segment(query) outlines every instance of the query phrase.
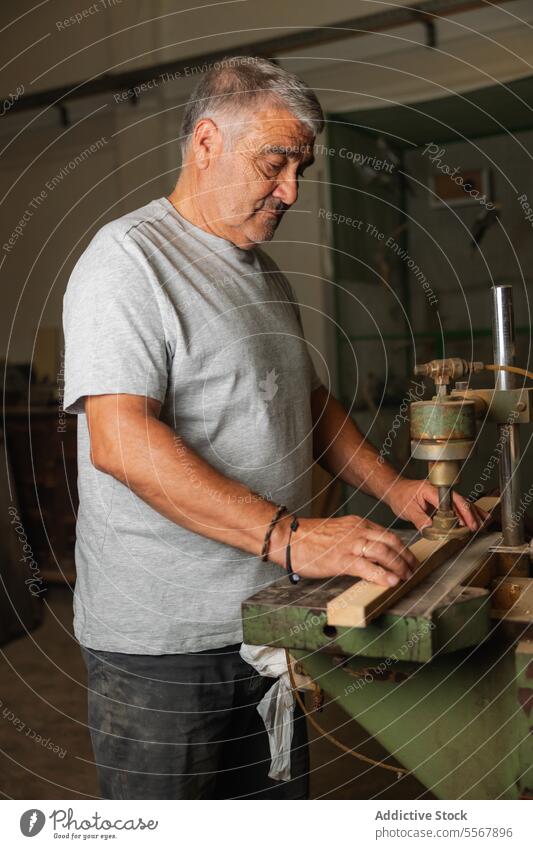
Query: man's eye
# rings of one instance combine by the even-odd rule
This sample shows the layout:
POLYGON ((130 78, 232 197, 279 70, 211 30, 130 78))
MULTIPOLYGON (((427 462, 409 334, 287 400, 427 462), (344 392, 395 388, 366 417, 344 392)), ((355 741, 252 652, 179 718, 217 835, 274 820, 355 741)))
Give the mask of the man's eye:
POLYGON ((264 166, 266 173, 272 176, 276 174, 280 171, 283 166, 283 162, 276 162, 269 160, 264 160, 264 166))

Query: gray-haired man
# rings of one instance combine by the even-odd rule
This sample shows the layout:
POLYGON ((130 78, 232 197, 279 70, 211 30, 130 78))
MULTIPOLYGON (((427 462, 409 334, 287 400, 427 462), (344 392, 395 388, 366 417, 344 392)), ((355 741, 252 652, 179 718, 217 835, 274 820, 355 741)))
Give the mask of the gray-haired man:
MULTIPOLYGON (((386 501, 395 512, 422 528, 438 495, 429 484, 403 479, 383 462, 316 377, 303 338, 298 307, 287 280, 258 245, 272 238, 284 212, 297 200, 298 179, 313 159, 313 142, 324 122, 316 95, 299 79, 265 60, 229 58, 205 76, 190 97, 183 121, 183 166, 175 191, 101 228, 76 265, 65 296, 66 376, 64 408, 79 415, 79 508, 76 554, 75 630, 89 671, 89 722, 102 795, 109 798, 304 797, 307 792, 307 753, 303 718, 295 721, 291 781, 279 784, 267 778, 270 760, 266 735, 255 707, 269 684, 239 657, 241 601, 261 587, 284 577, 284 554, 292 513, 301 520, 292 542, 294 571, 319 578, 347 572, 390 586, 407 577, 416 562, 394 534, 357 516, 321 520, 308 518, 313 453, 330 472, 386 501), (274 526, 267 564, 259 556, 277 504, 289 509, 274 526)), ((472 529, 479 517, 455 494, 457 512, 472 529)))

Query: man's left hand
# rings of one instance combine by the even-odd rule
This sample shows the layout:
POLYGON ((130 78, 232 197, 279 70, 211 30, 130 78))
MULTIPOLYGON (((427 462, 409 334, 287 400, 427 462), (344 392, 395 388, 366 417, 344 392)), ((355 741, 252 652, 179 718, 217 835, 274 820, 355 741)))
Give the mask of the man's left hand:
MULTIPOLYGON (((400 478, 390 489, 386 501, 397 517, 413 523, 419 531, 431 524, 430 512, 434 508, 438 507, 439 499, 437 488, 426 480, 412 480, 400 478)), ((486 513, 469 502, 462 496, 454 491, 452 496, 453 506, 461 525, 465 525, 473 532, 479 529, 487 517, 486 513)))

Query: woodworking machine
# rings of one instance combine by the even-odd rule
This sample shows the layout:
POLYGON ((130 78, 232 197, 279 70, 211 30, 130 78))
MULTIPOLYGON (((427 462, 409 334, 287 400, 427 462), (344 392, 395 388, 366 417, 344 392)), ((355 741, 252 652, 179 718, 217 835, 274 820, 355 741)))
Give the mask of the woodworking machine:
POLYGON ((410 421, 412 455, 429 463, 429 480, 439 488, 439 503, 430 528, 410 546, 422 562, 412 579, 390 590, 345 576, 319 581, 304 579, 292 586, 284 576, 243 604, 244 642, 288 648, 302 670, 388 750, 395 761, 417 777, 437 798, 533 798, 533 587, 530 543, 524 531, 525 499, 520 482, 519 426, 533 422, 531 392, 513 370, 515 363, 512 287, 499 285, 493 289, 493 365, 450 358, 417 365, 414 374, 434 381, 434 397, 412 403, 410 421), (477 502, 500 524, 473 534, 459 524, 453 509, 453 489, 459 483, 461 467, 474 452, 478 430, 496 424, 500 495, 477 502), (471 377, 487 369, 495 374, 494 388, 471 388, 471 377))
POLYGON ((438 487, 440 503, 431 527, 424 534, 429 538, 442 538, 469 532, 459 527, 452 509, 451 497, 452 487, 459 481, 460 467, 473 451, 476 435, 476 420, 495 423, 498 427, 501 458, 500 469, 500 484, 502 495, 502 526, 504 543, 509 546, 519 547, 524 544, 523 517, 519 516, 520 498, 519 441, 518 424, 531 422, 530 389, 517 388, 517 376, 504 368, 514 365, 514 338, 512 292, 511 286, 498 286, 493 289, 493 316, 494 356, 496 369, 496 380, 494 389, 469 390, 469 376, 486 369, 483 362, 470 362, 457 358, 437 360, 415 366, 415 375, 432 379, 435 385, 436 393, 431 401, 414 402, 411 406, 411 444, 413 457, 429 462, 429 480, 438 487))

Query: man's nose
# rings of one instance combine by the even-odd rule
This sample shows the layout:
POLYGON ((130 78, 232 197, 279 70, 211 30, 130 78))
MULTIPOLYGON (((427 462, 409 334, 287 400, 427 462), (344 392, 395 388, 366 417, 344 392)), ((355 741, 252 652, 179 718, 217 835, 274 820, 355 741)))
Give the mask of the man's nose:
POLYGON ((298 195, 298 184, 297 179, 286 179, 282 181, 279 181, 277 186, 273 193, 273 196, 283 201, 288 207, 296 202, 298 195))

